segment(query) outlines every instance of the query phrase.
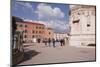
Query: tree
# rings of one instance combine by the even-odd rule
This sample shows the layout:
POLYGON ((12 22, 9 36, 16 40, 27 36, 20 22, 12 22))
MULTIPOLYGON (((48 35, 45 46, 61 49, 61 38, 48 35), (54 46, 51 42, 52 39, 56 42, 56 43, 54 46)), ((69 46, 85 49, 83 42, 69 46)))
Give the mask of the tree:
POLYGON ((23 20, 22 19, 18 17, 12 16, 12 32, 14 33, 17 28, 16 22, 23 22, 23 20))

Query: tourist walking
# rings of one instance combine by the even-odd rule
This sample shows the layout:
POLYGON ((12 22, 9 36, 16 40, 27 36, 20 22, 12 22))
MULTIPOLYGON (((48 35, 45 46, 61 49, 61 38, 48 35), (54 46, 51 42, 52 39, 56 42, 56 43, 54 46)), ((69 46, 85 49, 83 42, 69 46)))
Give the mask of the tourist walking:
POLYGON ((44 40, 45 46, 47 46, 47 40, 44 40))
POLYGON ((51 43, 51 39, 49 37, 48 42, 50 48, 51 43))
POLYGON ((55 39, 51 40, 53 41, 53 47, 55 48, 56 47, 55 44, 55 39))
POLYGON ((65 44, 65 40, 64 38, 62 43, 63 43, 64 46, 65 44))
POLYGON ((63 46, 63 39, 61 39, 60 42, 61 46, 63 46))

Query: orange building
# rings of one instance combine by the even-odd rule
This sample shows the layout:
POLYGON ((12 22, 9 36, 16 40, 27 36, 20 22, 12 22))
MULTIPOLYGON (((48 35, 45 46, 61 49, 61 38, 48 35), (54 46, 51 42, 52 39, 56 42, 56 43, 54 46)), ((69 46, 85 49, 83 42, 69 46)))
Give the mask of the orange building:
POLYGON ((27 43, 36 42, 41 42, 46 39, 46 40, 51 39, 53 39, 54 34, 53 36, 54 32, 53 34, 53 29, 49 27, 50 28, 46 27, 44 26, 46 25, 39 23, 37 23, 33 22, 35 23, 31 22, 16 22, 17 26, 17 31, 19 31, 23 32, 23 41, 27 43))
POLYGON ((45 40, 50 40, 48 39, 52 40, 54 37, 54 32, 52 28, 48 27, 46 27, 44 32, 44 36, 45 40))
POLYGON ((23 33, 23 38, 24 42, 35 42, 36 39, 36 42, 41 42, 42 41, 44 37, 44 33, 45 25, 43 24, 30 22, 16 22, 17 26, 17 31, 22 31, 23 33))

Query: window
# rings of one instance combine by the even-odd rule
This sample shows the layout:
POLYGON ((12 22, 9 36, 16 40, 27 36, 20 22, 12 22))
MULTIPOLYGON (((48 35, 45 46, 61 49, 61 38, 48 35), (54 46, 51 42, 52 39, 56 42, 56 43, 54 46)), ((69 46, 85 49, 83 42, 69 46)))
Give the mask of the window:
POLYGON ((80 15, 80 12, 76 13, 79 15, 80 15))
POLYGON ((27 35, 23 36, 26 38, 27 38, 27 35))
POLYGON ((49 31, 49 36, 51 34, 49 31))
POLYGON ((38 29, 38 27, 35 28, 38 29))
POLYGON ((75 21, 72 22, 74 23, 79 23, 79 20, 75 20, 75 21))
POLYGON ((22 24, 19 26, 22 27, 22 24))
POLYGON ((27 27, 27 25, 24 26, 27 27))
POLYGON ((87 27, 90 27, 90 24, 87 24, 87 27))
POLYGON ((35 31, 32 32, 35 33, 35 31))
POLYGON ((36 36, 33 35, 32 37, 34 38, 36 36))
POLYGON ((27 33, 27 30, 25 30, 25 33, 27 33))

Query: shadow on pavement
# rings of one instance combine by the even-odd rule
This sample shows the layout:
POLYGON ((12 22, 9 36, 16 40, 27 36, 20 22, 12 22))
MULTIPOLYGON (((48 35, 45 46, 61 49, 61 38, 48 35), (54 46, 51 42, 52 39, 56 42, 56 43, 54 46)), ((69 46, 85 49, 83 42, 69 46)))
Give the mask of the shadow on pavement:
POLYGON ((30 50, 24 53, 24 58, 23 59, 19 64, 25 61, 29 60, 33 57, 39 54, 41 52, 38 52, 34 50, 30 50))

